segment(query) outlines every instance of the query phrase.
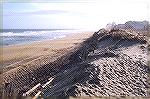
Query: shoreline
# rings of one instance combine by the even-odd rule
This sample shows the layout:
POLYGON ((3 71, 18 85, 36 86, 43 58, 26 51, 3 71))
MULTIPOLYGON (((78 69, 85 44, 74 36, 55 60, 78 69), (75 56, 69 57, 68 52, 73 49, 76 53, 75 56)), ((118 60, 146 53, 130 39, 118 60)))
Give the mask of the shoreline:
POLYGON ((1 56, 3 58, 0 61, 3 65, 4 71, 5 72, 15 68, 19 65, 16 64, 23 64, 27 63, 32 60, 42 57, 44 57, 49 56, 47 57, 53 56, 57 56, 61 55, 65 51, 62 50, 66 50, 65 53, 66 52, 70 50, 76 46, 76 45, 81 43, 82 42, 87 38, 93 34, 95 32, 89 32, 85 31, 87 32, 77 33, 67 34, 66 37, 56 39, 52 40, 50 40, 36 41, 29 44, 16 45, 8 46, 3 47, 3 52, 1 56))
POLYGON ((8 47, 19 46, 28 45, 34 43, 46 41, 48 41, 60 39, 66 37, 66 34, 65 36, 63 35, 65 37, 61 37, 50 39, 51 38, 47 39, 49 38, 45 39, 39 39, 41 40, 27 42, 14 44, 6 45, 0 45, 0 47, 4 47, 2 48, 8 47))
POLYGON ((60 39, 72 36, 73 35, 81 34, 82 33, 86 33, 87 32, 88 33, 93 32, 93 33, 96 31, 78 31, 80 32, 76 32, 66 33, 59 37, 54 38, 56 37, 52 38, 38 39, 40 40, 26 42, 13 44, 5 45, 0 45, 1 48, 9 47, 18 46, 28 45, 31 44, 45 41, 51 41, 60 39))
POLYGON ((93 30, 82 30, 78 29, 80 30, 55 30, 54 32, 54 30, 36 31, 37 30, 29 31, 27 30, 23 32, 23 30, 21 33, 17 31, 6 32, 2 33, 4 35, 0 36, 3 38, 3 43, 0 44, 0 47, 4 47, 17 45, 21 45, 30 44, 36 42, 42 41, 53 40, 63 38, 71 34, 77 34, 79 33, 92 31, 93 33, 93 30))
MULTIPOLYGON (((44 55, 33 59, 32 61, 20 64, 15 68, 11 70, 5 72, 0 76, 4 78, 2 82, 4 86, 8 83, 13 90, 12 93, 16 93, 16 89, 19 92, 26 92, 25 94, 39 84, 45 86, 44 89, 40 87, 36 90, 32 92, 34 97, 39 90, 45 98, 52 95, 57 95, 61 95, 88 96, 113 95, 141 95, 146 96, 148 95, 146 87, 150 85, 144 81, 148 80, 148 72, 149 70, 147 64, 146 66, 147 60, 146 61, 147 53, 147 43, 142 41, 140 38, 136 39, 129 36, 128 38, 122 38, 123 34, 127 32, 123 31, 115 31, 116 34, 106 33, 108 32, 102 30, 98 32, 92 33, 90 37, 90 33, 84 33, 85 36, 73 35, 70 37, 49 43, 48 44, 55 44, 52 50, 53 54, 49 54, 49 56, 44 55), (52 82, 48 80, 53 79, 52 82), (140 82, 141 86, 138 86, 140 82), (137 90, 140 88, 142 90, 137 90), (77 91, 75 94, 75 89, 77 91), (119 36, 117 34, 121 34, 119 36), (46 83, 50 82, 50 84, 46 83), (89 36, 86 35, 89 34, 89 36)), ((45 42, 41 44, 46 44, 45 42)))

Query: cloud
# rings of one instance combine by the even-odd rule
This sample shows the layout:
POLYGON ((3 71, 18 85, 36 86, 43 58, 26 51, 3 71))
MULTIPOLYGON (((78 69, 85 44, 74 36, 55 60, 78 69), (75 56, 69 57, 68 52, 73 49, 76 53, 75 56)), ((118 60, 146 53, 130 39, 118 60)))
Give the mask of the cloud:
MULTIPOLYGON (((74 0, 67 2, 69 0, 53 0, 50 2, 41 2, 19 3, 10 3, 10 5, 5 5, 8 10, 4 10, 3 15, 5 17, 5 21, 2 22, 10 23, 10 27, 14 25, 14 23, 16 28, 18 26, 27 27, 28 22, 32 22, 31 27, 32 29, 32 26, 37 26, 38 24, 38 28, 50 27, 52 28, 55 23, 56 28, 57 26, 82 27, 99 27, 99 26, 107 24, 109 22, 123 23, 130 20, 137 20, 135 21, 141 20, 145 20, 150 19, 149 10, 150 6, 147 2, 148 0, 121 0, 88 0, 91 2, 77 2, 74 0), (26 20, 24 21, 18 21, 19 19, 22 20, 26 20)), ((83 1, 85 0, 80 0, 83 1)))
POLYGON ((66 3, 71 2, 75 3, 88 2, 92 2, 96 0, 3 0, 0 2, 16 2, 14 3, 20 2, 24 2, 22 3, 27 2, 25 3, 29 2, 28 3, 30 2, 33 3, 44 3, 42 2, 51 3, 66 3))
POLYGON ((10 16, 26 16, 35 15, 33 16, 39 15, 43 15, 48 16, 52 15, 50 16, 55 15, 59 15, 57 16, 66 15, 70 16, 68 15, 81 16, 86 16, 86 13, 74 12, 70 11, 58 10, 38 10, 40 11, 35 11, 21 12, 12 12, 14 11, 3 12, 3 17, 10 16))

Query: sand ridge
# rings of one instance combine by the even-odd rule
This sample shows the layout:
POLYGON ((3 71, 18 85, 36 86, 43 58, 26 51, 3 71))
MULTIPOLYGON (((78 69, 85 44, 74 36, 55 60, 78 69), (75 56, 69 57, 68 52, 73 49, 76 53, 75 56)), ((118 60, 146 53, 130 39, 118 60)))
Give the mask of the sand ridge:
MULTIPOLYGON (((101 30, 97 33, 95 33, 95 35, 99 34, 100 38, 98 43, 97 44, 97 48, 93 50, 95 51, 89 52, 89 53, 87 58, 85 60, 84 52, 80 51, 76 51, 78 58, 82 57, 82 61, 76 59, 77 57, 71 58, 72 59, 79 62, 78 64, 73 64, 75 65, 68 64, 64 70, 60 70, 62 71, 56 75, 51 83, 52 84, 47 85, 47 87, 42 90, 44 97, 55 96, 107 96, 111 96, 109 95, 116 96, 148 96, 149 94, 147 91, 150 86, 150 85, 147 81, 149 77, 148 78, 148 74, 150 70, 148 66, 147 65, 147 46, 146 42, 140 39, 130 37, 128 38, 124 36, 123 37, 119 34, 112 35, 112 33, 109 35, 103 36, 105 37, 100 36, 102 32, 106 32, 101 30)), ((87 47, 93 42, 88 43, 87 47)), ((86 51, 90 50, 89 46, 86 51)))
MULTIPOLYGON (((147 81, 148 77, 148 73, 150 70, 147 65, 147 42, 145 38, 140 36, 140 37, 132 35, 132 33, 128 33, 122 30, 117 30, 109 32, 103 29, 99 31, 94 33, 91 37, 87 39, 82 43, 81 43, 68 53, 61 56, 54 61, 50 63, 42 65, 41 61, 36 63, 39 68, 34 69, 28 74, 22 74, 22 76, 14 76, 15 81, 13 81, 13 86, 18 88, 17 90, 21 92, 20 95, 28 91, 33 87, 39 83, 42 85, 44 85, 51 80, 52 81, 43 88, 40 87, 39 90, 36 90, 30 95, 33 96, 39 92, 43 92, 40 95, 45 98, 51 96, 108 96, 112 95, 123 96, 148 96, 147 90, 150 86, 147 81), (22 78, 26 78, 31 77, 27 80, 22 78), (17 81, 19 77, 22 80, 17 81)), ((6 71, 5 81, 8 81, 12 79, 6 71)), ((31 64, 33 65, 27 67, 32 67, 35 63, 31 64)), ((19 73, 23 73, 22 71, 19 73)))

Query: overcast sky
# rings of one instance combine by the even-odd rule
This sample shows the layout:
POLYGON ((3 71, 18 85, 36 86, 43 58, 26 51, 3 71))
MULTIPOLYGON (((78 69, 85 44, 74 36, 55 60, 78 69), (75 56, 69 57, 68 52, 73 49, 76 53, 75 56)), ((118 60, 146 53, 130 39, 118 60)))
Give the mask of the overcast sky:
POLYGON ((20 0, 20 2, 16 0, 17 1, 13 0, 13 2, 10 0, 6 0, 3 4, 3 28, 12 28, 35 29, 35 28, 39 29, 68 28, 78 29, 81 28, 94 29, 98 29, 105 26, 108 23, 114 22, 119 23, 123 23, 130 20, 141 21, 146 20, 150 21, 150 14, 149 16, 150 9, 149 11, 150 5, 150 0, 44 0, 39 0, 35 2, 35 0, 20 0))

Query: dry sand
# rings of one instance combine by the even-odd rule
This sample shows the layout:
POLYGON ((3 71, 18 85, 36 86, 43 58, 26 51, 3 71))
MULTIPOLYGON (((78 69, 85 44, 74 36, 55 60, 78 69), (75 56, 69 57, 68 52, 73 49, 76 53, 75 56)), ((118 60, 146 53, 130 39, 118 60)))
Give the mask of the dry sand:
MULTIPOLYGON (((99 31, 90 38, 86 40, 92 33, 87 33, 75 35, 71 35, 66 38, 61 39, 52 41, 48 41, 37 43, 29 44, 26 48, 31 47, 29 48, 33 50, 29 59, 28 57, 29 62, 24 61, 25 63, 21 62, 21 65, 14 65, 15 67, 11 66, 15 69, 8 68, 4 69, 4 73, 0 75, 4 77, 4 82, 9 82, 9 86, 5 89, 7 92, 8 88, 12 88, 12 93, 17 93, 21 94, 26 92, 39 83, 43 85, 47 84, 46 87, 40 87, 31 94, 29 95, 31 96, 35 95, 39 90, 42 91, 42 96, 46 97, 53 96, 111 96, 109 95, 116 96, 149 96, 147 90, 150 86, 150 84, 147 82, 148 78, 149 69, 147 65, 147 44, 142 41, 138 39, 132 39, 132 37, 127 35, 128 39, 123 35, 119 36, 115 36, 111 34, 103 36, 103 31, 99 31), (35 52, 35 50, 37 47, 39 51, 35 52), (70 51, 74 52, 70 55, 70 51), (81 44, 85 39, 85 42, 81 44), (38 57, 33 59, 32 57, 38 57), (47 50, 49 52, 47 55, 47 50), (50 78, 53 80, 51 82, 50 78), (36 45, 36 48, 33 47, 36 45), (48 85, 47 82, 50 82, 48 85)), ((31 52, 26 50, 24 51, 31 52)), ((118 33, 120 34, 120 30, 118 33)), ((25 47, 26 45, 22 46, 25 47)))
MULTIPOLYGON (((2 80, 0 80, 1 85, 0 86, 0 93, 4 90, 4 87, 5 83, 11 83, 11 89, 13 92, 11 93, 15 93, 18 94, 18 91, 22 90, 23 86, 26 86, 28 90, 36 84, 41 81, 42 81, 48 77, 47 75, 49 75, 53 74, 54 68, 57 68, 58 65, 62 63, 55 63, 56 60, 61 57, 65 55, 70 51, 72 51, 80 45, 80 43, 84 41, 88 38, 93 35, 94 32, 84 31, 86 32, 79 33, 75 33, 67 35, 66 37, 54 40, 50 40, 44 41, 34 42, 30 44, 19 45, 15 45, 11 46, 3 47, 3 53, 0 54, 1 60, 0 58, 0 63, 4 66, 1 66, 2 70, 0 76, 1 79, 2 77, 2 80), (50 64, 53 63, 55 64, 50 64)), ((0 94, 0 96, 1 97, 2 94, 0 94)))
MULTIPOLYGON (((70 50, 72 48, 76 45, 80 43, 93 34, 93 32, 84 32, 82 33, 76 33, 68 35, 66 37, 54 40, 41 41, 32 43, 30 44, 19 45, 15 45, 11 46, 3 47, 3 52, 0 56, 1 57, 0 62, 5 67, 9 67, 9 70, 13 66, 19 63, 19 64, 21 63, 23 64, 40 57, 43 56, 48 56, 55 55, 57 54, 58 56, 65 52, 67 51, 65 50, 70 50)), ((5 69, 4 70, 5 72, 5 69)))
MULTIPOLYGON (((54 78, 52 82, 44 89, 42 90, 44 97, 55 96, 149 96, 149 93, 147 91, 150 86, 148 82, 148 77, 149 69, 147 65, 147 44, 137 39, 133 39, 125 38, 120 37, 116 38, 113 35, 112 37, 110 32, 110 35, 103 38, 99 37, 102 38, 97 42, 98 48, 94 50, 95 51, 89 53, 87 59, 76 64, 71 65, 71 64, 67 65, 66 68, 62 69, 61 70, 58 74, 51 78, 54 78)), ((82 51, 79 53, 75 53, 79 55, 75 55, 81 57, 81 56, 82 51)), ((89 43, 88 42, 87 48, 91 43, 93 42, 89 43)))

